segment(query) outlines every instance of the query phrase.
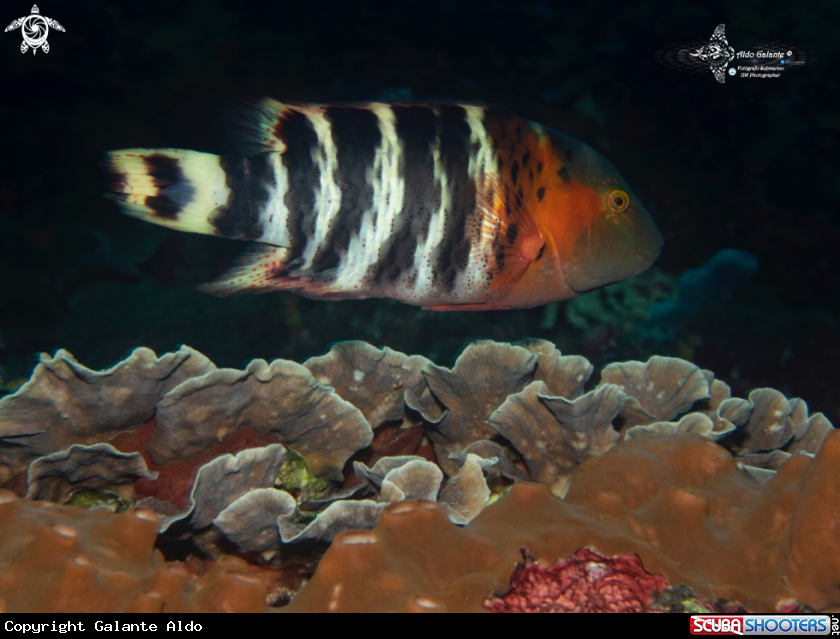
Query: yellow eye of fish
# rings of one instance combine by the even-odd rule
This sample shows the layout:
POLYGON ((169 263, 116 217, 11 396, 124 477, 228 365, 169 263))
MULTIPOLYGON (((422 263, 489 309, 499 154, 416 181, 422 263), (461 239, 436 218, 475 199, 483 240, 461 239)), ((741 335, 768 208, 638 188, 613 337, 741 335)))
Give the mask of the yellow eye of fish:
POLYGON ((620 189, 612 189, 607 195, 607 206, 612 212, 619 213, 623 212, 629 206, 630 200, 629 195, 624 191, 620 189))

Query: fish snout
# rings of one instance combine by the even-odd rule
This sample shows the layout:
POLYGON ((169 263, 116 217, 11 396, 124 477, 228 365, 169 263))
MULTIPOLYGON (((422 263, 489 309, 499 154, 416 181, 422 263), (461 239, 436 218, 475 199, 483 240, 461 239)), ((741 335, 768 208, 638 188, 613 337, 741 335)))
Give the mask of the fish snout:
POLYGON ((584 228, 574 243, 571 253, 562 261, 565 279, 574 292, 582 293, 638 275, 650 267, 659 255, 663 244, 663 239, 651 217, 641 205, 633 204, 619 216, 604 212, 584 228))

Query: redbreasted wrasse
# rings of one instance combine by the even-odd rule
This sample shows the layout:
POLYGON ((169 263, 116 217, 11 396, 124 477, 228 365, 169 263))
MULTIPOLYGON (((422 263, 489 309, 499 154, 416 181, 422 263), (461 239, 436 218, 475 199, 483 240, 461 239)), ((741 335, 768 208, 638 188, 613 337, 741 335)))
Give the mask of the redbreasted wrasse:
POLYGON ((468 103, 300 105, 266 99, 237 111, 233 122, 244 156, 225 156, 175 149, 132 149, 108 153, 107 170, 112 179, 110 194, 126 214, 171 228, 255 242, 226 275, 202 289, 215 294, 284 290, 319 299, 385 297, 435 310, 482 310, 532 307, 562 299, 639 274, 650 266, 660 252, 662 239, 651 219, 611 163, 587 145, 495 106, 468 103))

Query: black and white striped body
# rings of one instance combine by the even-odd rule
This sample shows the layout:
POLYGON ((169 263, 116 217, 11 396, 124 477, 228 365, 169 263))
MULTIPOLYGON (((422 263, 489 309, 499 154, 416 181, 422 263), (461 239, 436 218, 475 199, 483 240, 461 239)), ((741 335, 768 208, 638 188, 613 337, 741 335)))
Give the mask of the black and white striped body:
POLYGON ((497 173, 497 157, 484 123, 489 106, 455 104, 407 105, 376 103, 330 106, 294 106, 266 100, 239 115, 237 126, 248 157, 217 156, 188 151, 137 149, 110 154, 110 168, 115 177, 114 196, 128 213, 166 226, 260 243, 226 277, 206 289, 220 294, 243 290, 290 290, 317 298, 386 297, 421 306, 484 303, 491 292, 493 239, 481 231, 481 194, 497 173))
POLYGON ((235 112, 232 125, 243 155, 221 156, 183 150, 134 149, 109 153, 106 168, 111 178, 109 195, 127 214, 178 230, 210 234, 253 243, 230 272, 202 289, 215 294, 284 290, 319 299, 385 297, 436 310, 483 310, 532 307, 569 297, 641 273, 657 258, 663 241, 654 223, 609 161, 584 144, 495 106, 453 103, 419 104, 289 105, 266 99, 235 112))

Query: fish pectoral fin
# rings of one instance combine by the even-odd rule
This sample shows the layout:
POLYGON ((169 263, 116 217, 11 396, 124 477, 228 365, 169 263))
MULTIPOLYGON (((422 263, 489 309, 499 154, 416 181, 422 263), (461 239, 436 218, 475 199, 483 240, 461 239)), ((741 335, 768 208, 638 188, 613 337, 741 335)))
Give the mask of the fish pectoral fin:
POLYGON ((492 266, 495 275, 507 274, 514 275, 522 272, 533 262, 541 259, 545 246, 545 241, 533 215, 521 195, 517 193, 496 176, 488 177, 482 183, 476 185, 476 204, 471 222, 483 239, 491 242, 493 247, 492 266))
POLYGON ((256 243, 250 245, 237 259, 234 265, 218 279, 198 287, 200 291, 218 296, 223 296, 243 292, 260 293, 281 290, 294 290, 305 286, 298 278, 290 277, 285 260, 287 253, 286 248, 256 243))

